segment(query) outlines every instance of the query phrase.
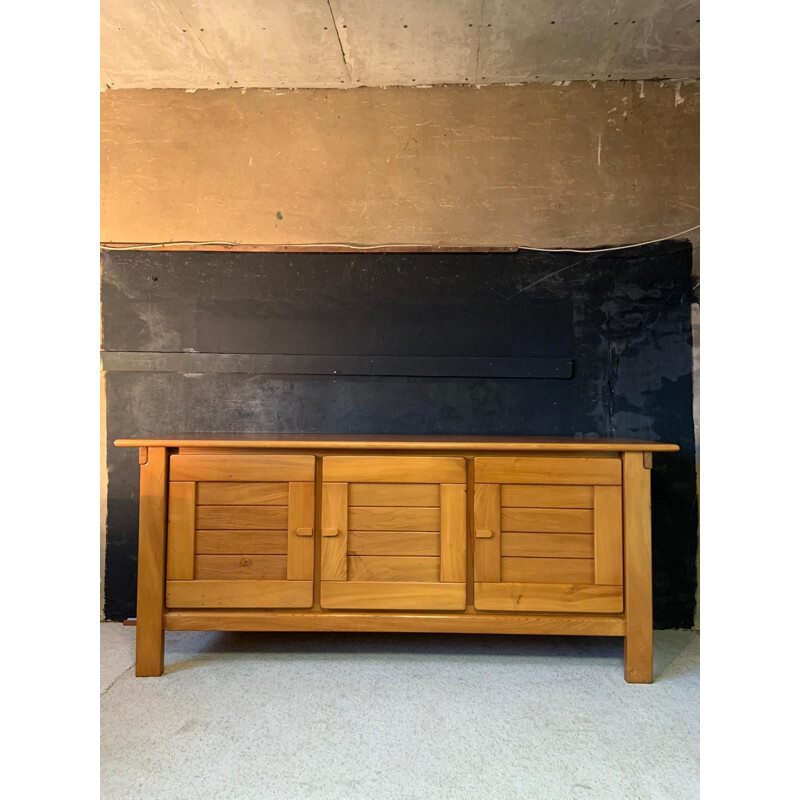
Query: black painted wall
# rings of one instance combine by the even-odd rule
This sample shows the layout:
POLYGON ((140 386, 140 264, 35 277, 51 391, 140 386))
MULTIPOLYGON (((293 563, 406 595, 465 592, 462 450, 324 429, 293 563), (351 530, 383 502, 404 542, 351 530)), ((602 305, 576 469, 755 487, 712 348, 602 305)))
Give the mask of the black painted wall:
POLYGON ((138 465, 136 450, 113 448, 113 438, 199 432, 285 432, 593 436, 631 437, 679 443, 681 453, 655 456, 652 477, 655 626, 690 627, 693 621, 696 581, 697 517, 695 459, 692 411, 691 307, 691 245, 683 240, 604 254, 276 254, 103 252, 103 349, 107 351, 108 505, 106 616, 116 620, 135 615, 138 465), (275 375, 252 354, 323 354, 333 358, 344 355, 428 356, 445 376, 454 356, 534 359, 534 373, 558 377, 517 378, 308 375, 275 375))

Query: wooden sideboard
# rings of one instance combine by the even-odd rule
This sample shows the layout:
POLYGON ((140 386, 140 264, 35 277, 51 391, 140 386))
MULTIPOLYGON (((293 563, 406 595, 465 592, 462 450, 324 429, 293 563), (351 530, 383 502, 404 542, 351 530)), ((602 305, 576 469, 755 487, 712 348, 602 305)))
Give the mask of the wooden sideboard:
POLYGON ((136 675, 161 676, 165 630, 452 632, 624 636, 625 679, 637 683, 652 682, 652 617, 650 519, 650 470, 653 452, 677 451, 676 445, 628 440, 408 436, 254 435, 241 434, 116 440, 116 446, 139 447, 140 476, 136 675))

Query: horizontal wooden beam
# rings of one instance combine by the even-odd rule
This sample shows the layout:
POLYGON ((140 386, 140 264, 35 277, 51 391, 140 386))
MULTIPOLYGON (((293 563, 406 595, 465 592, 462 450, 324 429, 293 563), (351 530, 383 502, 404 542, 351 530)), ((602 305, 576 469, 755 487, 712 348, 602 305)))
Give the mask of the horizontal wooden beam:
POLYGON ((518 252, 517 246, 465 246, 443 245, 393 245, 389 244, 375 245, 313 244, 253 244, 219 243, 150 243, 102 242, 100 248, 110 250, 152 250, 156 251, 255 252, 278 253, 312 252, 333 253, 343 252, 352 253, 400 253, 404 252, 415 253, 465 253, 518 252))
POLYGON ((218 353, 137 352, 105 351, 101 353, 104 371, 145 372, 280 374, 383 377, 388 376, 428 377, 526 378, 571 379, 573 372, 573 360, 568 358, 514 357, 424 356, 345 355, 218 353))
POLYGON ((481 613, 444 614, 424 613, 317 612, 211 611, 194 611, 176 610, 164 613, 164 626, 166 630, 201 631, 205 630, 234 631, 401 632, 500 634, 535 634, 618 636, 625 636, 625 621, 623 616, 609 615, 505 615, 481 613))

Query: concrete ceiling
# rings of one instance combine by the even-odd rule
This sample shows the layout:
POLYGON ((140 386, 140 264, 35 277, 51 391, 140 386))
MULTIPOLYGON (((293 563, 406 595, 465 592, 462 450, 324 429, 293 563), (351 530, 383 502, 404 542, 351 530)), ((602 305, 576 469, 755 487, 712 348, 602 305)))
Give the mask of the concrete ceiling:
POLYGON ((684 79, 699 77, 699 0, 101 0, 101 84, 103 88, 345 88, 359 86, 498 83, 661 78, 684 79))

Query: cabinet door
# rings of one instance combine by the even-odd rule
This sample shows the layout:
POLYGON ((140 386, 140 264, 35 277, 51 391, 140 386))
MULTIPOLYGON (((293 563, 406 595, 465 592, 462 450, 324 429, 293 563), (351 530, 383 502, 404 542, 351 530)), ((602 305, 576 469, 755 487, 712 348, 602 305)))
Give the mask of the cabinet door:
POLYGON ((474 538, 475 609, 499 611, 621 613, 623 606, 622 575, 623 542, 622 531, 621 464, 618 458, 552 458, 542 457, 498 458, 475 458, 474 538))
POLYGON ((464 610, 466 606, 466 467, 464 458, 409 456, 332 456, 323 459, 322 513, 321 604, 323 608, 342 609, 464 610))
POLYGON ((274 455, 182 455, 171 455, 168 508, 166 605, 170 608, 307 608, 312 606, 314 558, 314 457, 274 455))

